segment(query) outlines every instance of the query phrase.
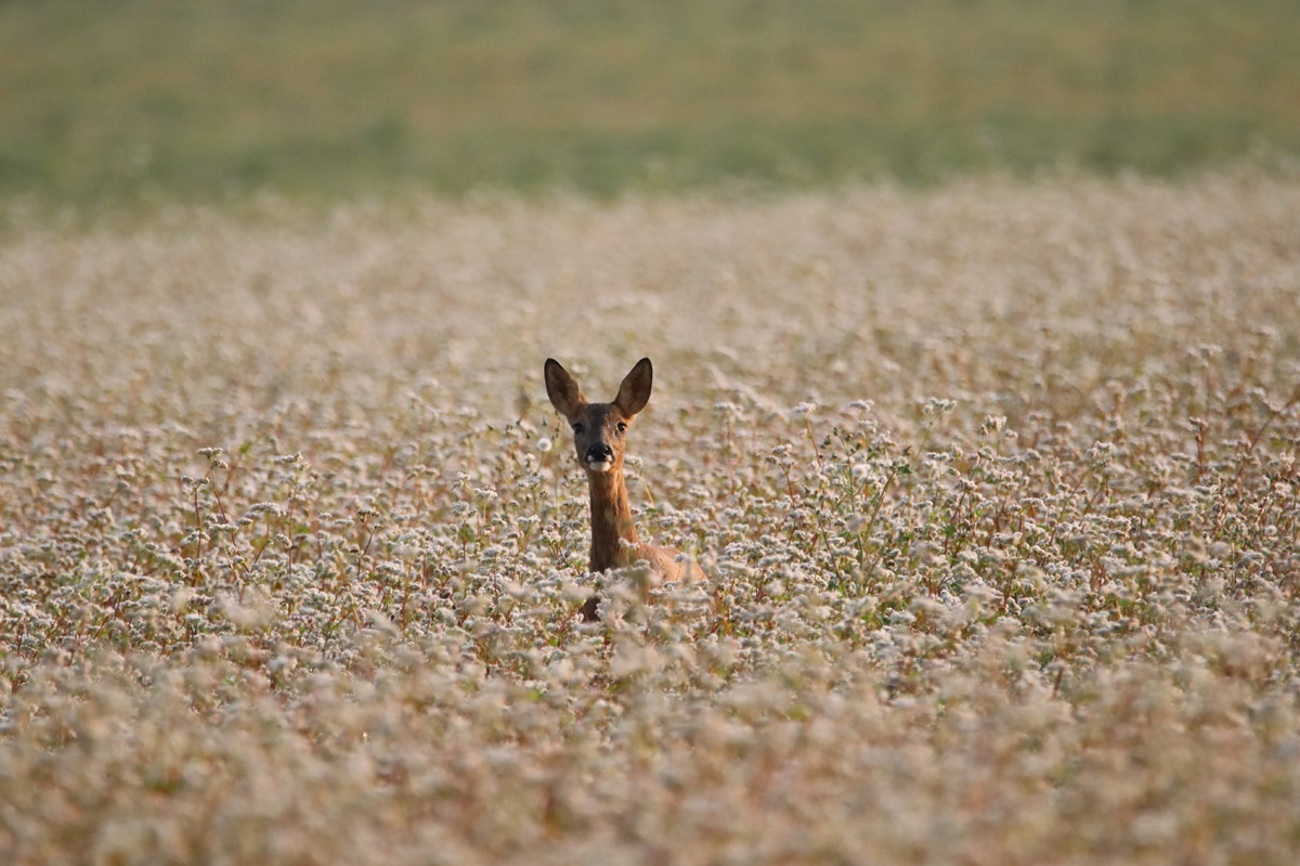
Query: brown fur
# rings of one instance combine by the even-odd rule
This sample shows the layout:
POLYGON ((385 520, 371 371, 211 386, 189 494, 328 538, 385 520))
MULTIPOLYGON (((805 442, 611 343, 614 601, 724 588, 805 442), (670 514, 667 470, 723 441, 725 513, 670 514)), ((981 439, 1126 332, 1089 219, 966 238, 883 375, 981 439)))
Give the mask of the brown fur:
MULTIPOLYGON (((587 402, 574 378, 554 359, 546 359, 545 378, 549 398, 556 409, 573 426, 575 452, 588 477, 590 497, 592 536, 589 566, 592 573, 627 567, 643 561, 665 582, 703 577, 698 567, 689 558, 678 562, 679 550, 640 543, 633 523, 623 468, 627 431, 648 402, 653 382, 653 372, 650 360, 644 357, 625 377, 614 400, 608 404, 587 402), (609 467, 602 471, 594 467, 589 457, 594 454, 608 454, 609 467)), ((597 599, 593 596, 583 607, 584 619, 595 620, 597 599)))

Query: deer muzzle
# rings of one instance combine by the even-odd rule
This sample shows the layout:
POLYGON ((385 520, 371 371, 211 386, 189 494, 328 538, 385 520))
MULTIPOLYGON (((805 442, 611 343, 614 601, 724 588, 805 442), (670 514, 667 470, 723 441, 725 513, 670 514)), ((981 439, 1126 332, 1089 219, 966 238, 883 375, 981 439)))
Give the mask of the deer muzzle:
POLYGON ((585 464, 588 469, 599 472, 607 471, 614 466, 614 454, 610 446, 602 442, 596 442, 589 447, 585 456, 585 464))

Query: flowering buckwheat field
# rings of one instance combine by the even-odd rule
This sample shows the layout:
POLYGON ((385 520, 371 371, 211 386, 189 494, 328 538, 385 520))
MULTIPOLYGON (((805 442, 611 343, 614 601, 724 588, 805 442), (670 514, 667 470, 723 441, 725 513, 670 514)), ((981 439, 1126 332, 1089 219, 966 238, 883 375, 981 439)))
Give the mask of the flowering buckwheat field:
POLYGON ((180 210, 114 230, 15 225, 0 241, 3 413, 0 417, 0 850, 6 863, 428 864, 433 863, 1292 863, 1300 849, 1300 478, 1300 177, 1223 172, 1172 185, 1130 180, 967 181, 919 194, 877 187, 756 199, 506 200, 340 207, 322 216, 271 204, 250 215, 180 210), (602 401, 642 354, 656 362, 655 396, 629 438, 629 486, 642 536, 697 553, 707 580, 645 590, 645 574, 587 575, 587 484, 542 383, 543 359, 556 356, 602 401), (578 609, 599 586, 602 620, 584 625, 578 609))

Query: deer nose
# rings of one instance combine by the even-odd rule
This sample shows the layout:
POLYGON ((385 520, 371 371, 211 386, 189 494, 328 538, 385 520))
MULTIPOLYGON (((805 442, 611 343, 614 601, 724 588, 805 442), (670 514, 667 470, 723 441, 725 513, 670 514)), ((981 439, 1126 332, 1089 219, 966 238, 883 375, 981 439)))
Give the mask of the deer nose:
POLYGON ((587 450, 586 458, 589 463, 602 463, 612 460, 613 456, 613 452, 608 444, 602 442, 598 442, 591 445, 587 450))

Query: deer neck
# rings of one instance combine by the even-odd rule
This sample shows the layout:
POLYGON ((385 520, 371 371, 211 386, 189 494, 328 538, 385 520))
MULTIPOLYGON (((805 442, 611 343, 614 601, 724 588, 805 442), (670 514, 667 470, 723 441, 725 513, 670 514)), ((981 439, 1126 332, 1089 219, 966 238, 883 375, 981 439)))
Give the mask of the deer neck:
POLYGON ((588 473, 590 496, 592 539, 590 558, 590 571, 598 572, 630 565, 636 560, 635 548, 625 546, 624 541, 635 546, 638 540, 631 513, 622 466, 608 472, 600 473, 588 473))

